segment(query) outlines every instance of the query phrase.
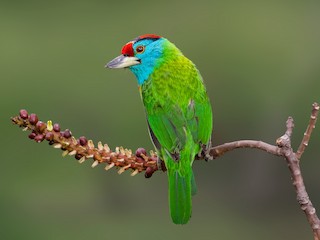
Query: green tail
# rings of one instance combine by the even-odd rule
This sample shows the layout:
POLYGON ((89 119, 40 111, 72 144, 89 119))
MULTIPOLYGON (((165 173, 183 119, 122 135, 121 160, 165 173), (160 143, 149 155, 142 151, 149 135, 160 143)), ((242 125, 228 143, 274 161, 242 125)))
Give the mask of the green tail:
POLYGON ((192 210, 192 205, 191 194, 195 192, 191 184, 191 179, 193 178, 192 169, 189 170, 192 170, 185 175, 186 176, 181 176, 177 170, 173 170, 168 172, 169 187, 169 196, 170 210, 172 219, 175 224, 186 224, 189 220, 191 216, 192 210))

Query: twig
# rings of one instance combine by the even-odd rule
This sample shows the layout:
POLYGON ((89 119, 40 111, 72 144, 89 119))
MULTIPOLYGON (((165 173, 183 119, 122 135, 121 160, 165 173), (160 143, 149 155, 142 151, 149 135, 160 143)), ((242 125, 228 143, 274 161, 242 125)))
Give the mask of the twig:
MULTIPOLYGON (((77 160, 81 163, 90 158, 94 160, 92 167, 94 167, 101 163, 107 163, 105 169, 108 170, 115 166, 121 169, 117 172, 120 174, 129 169, 132 170, 131 177, 141 172, 145 171, 145 177, 151 177, 156 170, 167 171, 164 164, 152 150, 148 156, 144 148, 137 149, 135 154, 130 150, 118 146, 113 152, 107 144, 98 143, 98 148, 95 147, 92 140, 87 140, 84 136, 77 139, 72 136, 70 130, 60 131, 60 124, 53 124, 50 120, 46 123, 39 121, 37 115, 33 114, 28 114, 26 110, 20 110, 20 115, 11 118, 12 122, 26 130, 32 131, 29 138, 41 143, 45 138, 52 145, 63 150, 63 156, 68 155, 74 155, 77 160)), ((205 146, 201 153, 195 158, 198 160, 210 160, 215 159, 221 156, 225 153, 238 148, 256 148, 274 155, 284 157, 288 165, 291 175, 293 184, 296 192, 297 200, 305 214, 313 232, 315 240, 320 240, 320 221, 306 190, 300 168, 299 161, 307 146, 316 123, 319 110, 319 104, 314 102, 309 123, 309 124, 299 147, 295 154, 291 146, 291 138, 294 126, 293 120, 290 116, 286 123, 286 131, 284 135, 277 139, 275 146, 261 141, 249 140, 242 140, 226 143, 206 149, 205 146)))
POLYGON ((304 134, 304 136, 298 149, 296 153, 297 157, 297 158, 299 161, 305 149, 308 145, 312 132, 315 127, 319 110, 319 104, 317 103, 313 103, 312 108, 313 106, 312 110, 309 123, 307 128, 304 134))

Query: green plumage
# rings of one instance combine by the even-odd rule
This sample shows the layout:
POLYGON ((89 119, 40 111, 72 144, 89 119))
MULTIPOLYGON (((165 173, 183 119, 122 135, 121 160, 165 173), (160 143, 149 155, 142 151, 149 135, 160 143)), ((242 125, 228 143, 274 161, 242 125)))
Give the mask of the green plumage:
POLYGON ((163 52, 162 59, 158 61, 153 71, 140 87, 141 94, 146 111, 150 132, 159 155, 164 161, 167 169, 169 185, 169 199, 171 216, 175 224, 183 224, 187 223, 191 216, 192 208, 191 195, 196 192, 194 179, 192 169, 192 164, 197 153, 201 150, 201 146, 209 143, 212 130, 212 112, 210 102, 207 96, 205 87, 200 74, 193 63, 188 59, 169 41, 165 40, 163 44, 163 52))

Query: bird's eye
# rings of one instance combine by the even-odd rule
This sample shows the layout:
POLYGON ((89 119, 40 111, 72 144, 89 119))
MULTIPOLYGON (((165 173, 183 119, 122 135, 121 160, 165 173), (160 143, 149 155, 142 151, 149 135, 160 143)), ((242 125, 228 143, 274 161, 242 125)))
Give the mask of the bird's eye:
POLYGON ((139 53, 143 53, 145 49, 144 46, 141 45, 136 47, 136 52, 139 53))

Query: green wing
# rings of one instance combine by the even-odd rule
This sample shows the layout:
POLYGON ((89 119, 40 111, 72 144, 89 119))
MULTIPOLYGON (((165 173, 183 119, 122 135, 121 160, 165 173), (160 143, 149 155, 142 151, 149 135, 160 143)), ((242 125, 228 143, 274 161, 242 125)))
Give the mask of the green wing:
POLYGON ((157 147, 160 151, 160 148, 165 148, 168 151, 173 154, 176 153, 184 147, 186 141, 186 137, 184 129, 187 127, 187 123, 185 117, 182 113, 181 109, 178 108, 180 107, 174 106, 171 108, 175 110, 170 111, 164 107, 158 105, 156 110, 155 108, 152 114, 148 114, 147 119, 149 124, 150 130, 151 135, 155 136, 156 140, 160 143, 160 147, 158 145, 157 147))
POLYGON ((174 154, 178 152, 186 146, 186 131, 190 132, 195 145, 203 144, 207 144, 210 140, 212 128, 212 112, 209 100, 205 95, 201 102, 198 100, 190 99, 188 104, 184 108, 184 112, 181 107, 176 104, 173 104, 169 107, 156 104, 152 111, 147 111, 147 117, 150 133, 154 143, 158 150, 162 147, 171 153, 174 154))

